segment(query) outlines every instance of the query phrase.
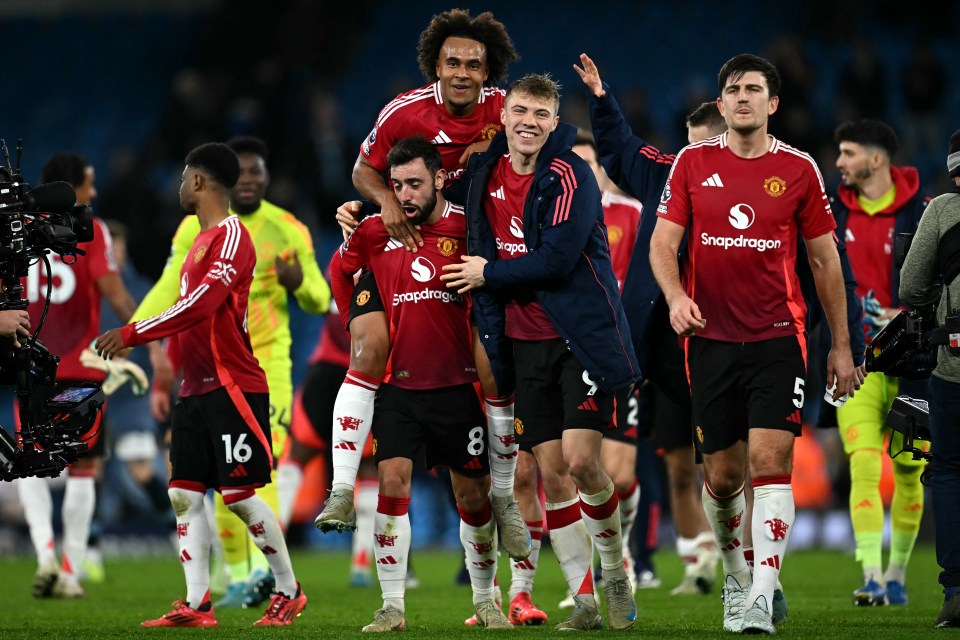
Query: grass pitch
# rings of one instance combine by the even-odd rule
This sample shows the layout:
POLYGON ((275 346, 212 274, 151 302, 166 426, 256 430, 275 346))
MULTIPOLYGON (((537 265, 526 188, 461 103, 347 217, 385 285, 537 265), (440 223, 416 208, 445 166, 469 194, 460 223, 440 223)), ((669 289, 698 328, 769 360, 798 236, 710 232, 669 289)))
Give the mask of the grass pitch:
MULTIPOLYGON (((345 554, 294 552, 294 566, 310 602, 302 616, 291 627, 262 629, 250 627, 263 610, 217 609, 220 626, 215 629, 140 629, 139 622, 166 614, 172 601, 184 594, 183 574, 172 550, 169 558, 126 559, 106 562, 107 582, 87 587, 87 598, 76 600, 36 600, 29 595, 35 564, 31 557, 0 561, 4 593, 0 603, 0 639, 177 638, 202 636, 206 638, 357 638, 381 603, 378 587, 358 589, 347 586, 349 559, 345 554)), ((859 570, 851 554, 821 551, 794 552, 788 555, 783 580, 789 606, 789 620, 778 627, 778 635, 787 638, 851 638, 869 640, 950 636, 951 632, 932 628, 942 603, 933 548, 925 547, 916 550, 910 565, 908 588, 911 603, 906 607, 853 608, 849 593, 860 584, 859 570)), ((552 627, 567 615, 556 606, 566 592, 556 560, 546 549, 542 555, 533 601, 550 615, 546 627, 526 627, 494 632, 461 624, 472 612, 470 588, 453 584, 463 556, 452 552, 413 551, 413 563, 422 586, 407 592, 407 634, 426 640, 455 640, 478 637, 490 633, 530 638, 559 635, 552 627)), ((694 638, 701 640, 732 637, 722 631, 719 586, 709 596, 670 596, 669 590, 680 581, 681 569, 674 553, 660 552, 655 558, 663 587, 638 592, 638 623, 628 632, 594 631, 590 637, 694 638)), ((506 596, 510 568, 502 561, 500 581, 506 596)))

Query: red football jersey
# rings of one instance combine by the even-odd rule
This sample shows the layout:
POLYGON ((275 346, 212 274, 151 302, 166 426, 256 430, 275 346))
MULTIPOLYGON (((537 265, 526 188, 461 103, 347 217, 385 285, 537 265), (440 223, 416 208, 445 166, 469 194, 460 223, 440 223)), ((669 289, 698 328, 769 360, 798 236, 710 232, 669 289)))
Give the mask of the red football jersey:
POLYGON ((727 146, 727 133, 684 148, 678 155, 667 181, 658 210, 659 216, 688 229, 688 247, 681 272, 687 294, 696 302, 707 325, 696 334, 706 338, 735 342, 750 342, 803 333, 806 309, 795 268, 798 229, 806 239, 829 233, 836 227, 818 167, 810 156, 773 138, 769 152, 751 160, 738 157, 727 146))
POLYGON ((253 354, 247 329, 247 306, 256 258, 255 248, 249 234, 237 216, 229 216, 216 226, 198 234, 181 267, 180 298, 176 304, 161 314, 123 327, 120 333, 126 345, 138 345, 177 334, 182 363, 183 379, 179 392, 182 397, 205 394, 224 386, 235 385, 241 391, 249 393, 268 393, 265 375, 253 354))
POLYGON ((389 167, 386 158, 388 151, 400 140, 415 135, 420 135, 436 144, 442 156, 444 170, 448 173, 447 182, 459 177, 463 170, 459 162, 465 148, 473 143, 490 139, 503 128, 500 117, 506 91, 495 87, 483 87, 476 107, 471 114, 464 116, 452 116, 447 110, 442 99, 439 81, 399 95, 382 109, 371 132, 361 145, 361 154, 377 171, 384 172, 389 167))
MULTIPOLYGON (((334 364, 345 368, 349 367, 350 355, 350 337, 343 325, 341 315, 336 301, 332 299, 328 313, 325 317, 318 342, 308 360, 309 365, 319 362, 325 362, 334 364)), ((329 270, 324 274, 328 282, 331 280, 329 270)))
MULTIPOLYGON (((436 223, 420 226, 424 245, 416 254, 404 250, 402 244, 388 236, 379 215, 367 216, 331 263, 331 278, 352 282, 352 275, 366 264, 372 269, 387 315, 391 340, 388 381, 395 386, 412 390, 436 389, 474 382, 477 378, 472 349, 473 340, 469 317, 469 298, 449 290, 439 278, 444 265, 458 263, 466 248, 464 208, 447 203, 443 216, 436 223)), ((342 308, 349 308, 351 286, 333 288, 338 294, 337 305, 342 308)))
POLYGON ((602 195, 602 202, 604 218, 610 248, 612 268, 621 290, 625 279, 636 240, 642 209, 641 203, 637 200, 608 191, 604 191, 602 195))
MULTIPOLYGON (((48 254, 52 280, 49 310, 39 337, 51 353, 61 357, 56 377, 62 380, 86 380, 103 381, 106 376, 105 372, 80 365, 80 354, 100 333, 101 294, 96 283, 104 275, 117 273, 109 231, 101 220, 95 218, 93 241, 79 245, 87 254, 76 257, 74 263, 66 263, 57 254, 48 254)), ((39 261, 31 265, 24 283, 32 330, 38 326, 45 304, 48 280, 46 269, 39 261)))
MULTIPOLYGON (((492 172, 482 199, 483 207, 494 234, 499 258, 505 261, 528 253, 524 238, 523 209, 534 174, 518 175, 511 165, 509 154, 504 154, 492 172)), ((507 336, 514 339, 535 341, 557 338, 559 334, 536 298, 532 289, 525 292, 516 292, 516 297, 507 303, 505 311, 506 319, 505 331, 507 336)))

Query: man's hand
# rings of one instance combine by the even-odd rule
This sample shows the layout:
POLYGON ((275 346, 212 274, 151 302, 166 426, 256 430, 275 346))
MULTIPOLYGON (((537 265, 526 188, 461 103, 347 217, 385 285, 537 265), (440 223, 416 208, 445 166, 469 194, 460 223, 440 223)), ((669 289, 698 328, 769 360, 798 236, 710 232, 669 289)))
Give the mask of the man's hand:
POLYGON ((96 353, 106 360, 110 359, 124 351, 127 347, 122 340, 119 327, 108 331, 96 339, 94 346, 96 353))
POLYGON ((17 348, 21 347, 18 337, 28 337, 30 334, 30 325, 29 314, 24 310, 11 310, 7 311, 0 311, 0 336, 8 337, 12 338, 14 346, 17 348))
POLYGON ((852 398, 861 385, 862 381, 859 368, 855 367, 848 347, 846 348, 831 348, 827 361, 826 381, 836 380, 837 384, 832 399, 837 400, 846 393, 852 398))
POLYGON ((176 374, 172 363, 164 348, 160 342, 155 341, 148 344, 149 357, 153 375, 153 384, 168 389, 172 386, 176 374))
POLYGON ((297 253, 294 251, 292 255, 292 262, 288 262, 278 255, 275 260, 275 266, 280 284, 289 292, 293 292, 300 287, 303 281, 303 271, 297 253))
POLYGON ((706 327, 706 320, 702 318, 698 305, 690 298, 683 293, 669 302, 669 314, 671 326, 678 335, 684 337, 694 336, 697 331, 706 327))
POLYGON ((587 54, 583 53, 580 56, 582 68, 574 64, 573 67, 585 85, 596 98, 602 98, 605 94, 597 67, 592 60, 587 54))
POLYGON ((164 422, 169 418, 170 412, 170 394, 169 390, 164 390, 155 387, 150 390, 150 408, 152 416, 159 422, 164 422))
POLYGON ((406 250, 416 253, 419 247, 423 247, 423 242, 419 232, 409 220, 395 197, 385 198, 381 210, 381 219, 389 235, 403 243, 406 250))
POLYGON ((447 265, 441 269, 446 273, 439 278, 445 282, 448 288, 457 288, 457 293, 462 294, 485 285, 484 270, 487 260, 478 256, 461 256, 462 263, 447 265))
POLYGON ((337 208, 336 219, 342 231, 344 241, 346 242, 355 230, 360 221, 361 201, 349 201, 337 208))
POLYGON ((484 152, 489 148, 491 140, 485 140, 473 143, 466 148, 459 159, 459 165, 465 167, 471 155, 484 152))

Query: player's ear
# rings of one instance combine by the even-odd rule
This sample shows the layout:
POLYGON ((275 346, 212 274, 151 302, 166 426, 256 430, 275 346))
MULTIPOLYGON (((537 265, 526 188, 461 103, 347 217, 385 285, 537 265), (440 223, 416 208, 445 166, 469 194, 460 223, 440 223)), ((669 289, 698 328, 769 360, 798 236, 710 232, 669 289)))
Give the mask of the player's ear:
POLYGON ((446 176, 444 169, 440 169, 436 174, 434 178, 434 187, 438 190, 442 188, 444 184, 446 176))

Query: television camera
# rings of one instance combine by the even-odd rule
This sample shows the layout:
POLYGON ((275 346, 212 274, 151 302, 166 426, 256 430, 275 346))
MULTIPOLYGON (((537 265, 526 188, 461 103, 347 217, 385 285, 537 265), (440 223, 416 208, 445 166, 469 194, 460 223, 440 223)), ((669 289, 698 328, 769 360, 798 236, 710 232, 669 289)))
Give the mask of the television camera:
POLYGON ((21 175, 22 141, 18 141, 16 168, 12 166, 5 141, 0 139, 3 161, 0 168, 0 311, 27 309, 29 302, 24 296, 23 280, 32 264, 42 261, 47 273, 46 301, 41 318, 30 337, 20 340, 20 347, 8 339, 0 339, 0 385, 15 385, 20 421, 19 433, 15 437, 0 426, 0 481, 29 476, 58 476, 67 464, 77 460, 88 448, 83 436, 95 423, 105 397, 98 382, 66 387, 57 385, 56 372, 60 357, 50 353, 38 337, 47 314, 52 287, 49 253, 56 253, 69 265, 84 253, 76 244, 93 240, 93 220, 91 207, 77 204, 74 189, 67 182, 52 182, 31 189, 21 175))

